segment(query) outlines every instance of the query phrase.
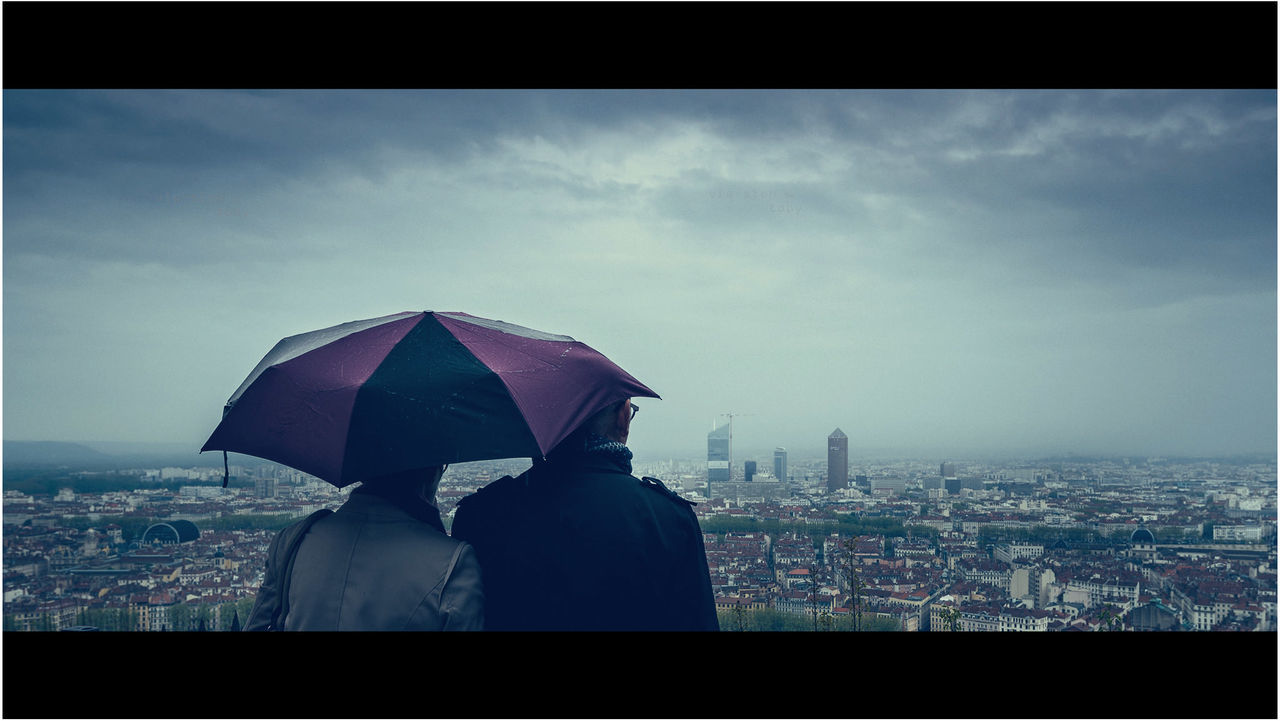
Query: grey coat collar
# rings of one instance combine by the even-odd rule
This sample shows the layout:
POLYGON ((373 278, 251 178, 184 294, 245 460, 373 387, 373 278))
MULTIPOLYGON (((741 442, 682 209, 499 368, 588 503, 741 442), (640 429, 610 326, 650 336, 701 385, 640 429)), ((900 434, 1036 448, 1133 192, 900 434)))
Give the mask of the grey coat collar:
POLYGON ((388 498, 381 495, 358 489, 350 494, 348 500, 337 512, 362 515, 382 521, 408 521, 415 520, 428 524, 441 533, 447 535, 437 508, 417 498, 388 498))

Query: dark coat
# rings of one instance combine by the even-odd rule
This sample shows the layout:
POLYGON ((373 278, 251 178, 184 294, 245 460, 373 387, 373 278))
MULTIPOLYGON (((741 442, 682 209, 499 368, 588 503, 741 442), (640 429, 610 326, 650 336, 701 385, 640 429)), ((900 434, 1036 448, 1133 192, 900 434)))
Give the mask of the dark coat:
MULTIPOLYGON (((434 508, 421 504, 435 516, 424 513, 418 518, 388 499, 356 490, 336 512, 317 521, 303 539, 296 558, 289 591, 289 609, 283 623, 284 631, 348 631, 481 630, 483 622, 484 595, 476 554, 470 546, 447 536, 434 508)), ((244 630, 265 630, 277 607, 285 543, 297 524, 276 534, 269 551, 264 582, 244 630)))
POLYGON ((629 461, 605 454, 579 453, 535 461, 533 467, 516 478, 504 477, 460 501, 452 527, 453 537, 474 545, 486 576, 486 630, 719 630, 701 531, 690 504, 654 481, 632 477, 629 461))

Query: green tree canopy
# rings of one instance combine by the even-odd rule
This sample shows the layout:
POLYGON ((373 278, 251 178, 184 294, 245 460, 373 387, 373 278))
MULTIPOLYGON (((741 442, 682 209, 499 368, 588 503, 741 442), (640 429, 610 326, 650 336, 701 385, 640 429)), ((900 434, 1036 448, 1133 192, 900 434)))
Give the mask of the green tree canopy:
MULTIPOLYGON (((748 610, 718 611, 718 617, 722 631, 768 632, 773 631, 814 631, 815 623, 812 614, 790 613, 773 609, 752 609, 748 610)), ((853 616, 847 615, 821 617, 817 625, 819 631, 850 632, 856 630, 853 616)), ((860 630, 880 632, 901 630, 898 619, 863 614, 860 630)))

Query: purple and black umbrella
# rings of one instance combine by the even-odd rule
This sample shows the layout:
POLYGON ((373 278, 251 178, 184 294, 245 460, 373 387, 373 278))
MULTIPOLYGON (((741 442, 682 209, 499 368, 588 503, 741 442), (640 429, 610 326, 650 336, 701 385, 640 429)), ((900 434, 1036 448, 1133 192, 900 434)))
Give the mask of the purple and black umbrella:
POLYGON ((340 325, 284 338, 263 358, 227 402, 222 420, 200 451, 221 450, 252 455, 288 465, 340 487, 385 474, 440 464, 503 458, 543 457, 592 414, 626 397, 660 397, 594 349, 571 338, 456 312, 407 312, 340 325))

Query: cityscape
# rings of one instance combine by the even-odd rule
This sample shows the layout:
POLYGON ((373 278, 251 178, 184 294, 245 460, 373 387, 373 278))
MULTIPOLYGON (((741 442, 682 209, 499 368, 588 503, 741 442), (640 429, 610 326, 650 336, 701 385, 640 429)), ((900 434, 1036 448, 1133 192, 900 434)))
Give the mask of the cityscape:
MULTIPOLYGON (((654 477, 696 505, 722 631, 1052 632, 1231 631, 1276 632, 1276 466, 1274 458, 1189 459, 1142 457, 991 460, 863 458, 840 427, 828 434, 826 457, 793 457, 781 446, 767 456, 734 452, 731 421, 708 433, 705 459, 636 459, 633 474, 654 477)), ((8 631, 236 631, 247 616, 262 577, 266 551, 276 530, 319 508, 337 508, 349 492, 279 464, 237 455, 223 488, 223 465, 78 469, 72 464, 7 468, 3 498, 4 628, 8 631)), ((501 476, 527 469, 527 458, 451 465, 436 498, 447 528, 459 499, 501 476)))
MULTIPOLYGON (((1277 112, 1274 3, 1233 3, 1221 18, 1199 3, 1160 6, 1158 26, 1051 6, 1037 19, 999 7, 907 7, 901 16, 826 24, 810 5, 791 27, 773 5, 748 18, 835 54, 833 87, 596 86, 382 83, 397 66, 454 76, 457 63, 418 62, 423 43, 397 42, 383 31, 432 26, 380 13, 362 36, 416 58, 397 65, 376 53, 375 87, 213 85, 79 11, 37 19, 34 3, 10 3, 10 40, 37 39, 5 79, 4 436, 0 523, 9 718, 56 716, 199 717, 223 699, 228 715, 335 716, 339 697, 358 699, 349 717, 601 716, 814 717, 1185 717, 1194 698, 1211 705, 1204 717, 1275 717, 1277 665, 1277 112), (551 356, 527 352, 534 335, 589 347, 650 393, 632 390, 632 474, 689 500, 705 554, 718 634, 243 634, 276 533, 315 512, 343 505, 356 478, 453 459, 435 500, 447 533, 460 500, 550 452, 605 397, 551 356), (1045 82, 860 84, 866 68, 910 65, 903 48, 942 49, 940 67, 1027 68, 1010 17, 1034 50, 1085 48, 1108 77, 1095 84, 1050 73, 1045 82), (335 382, 278 385, 333 436, 316 433, 282 405, 239 402, 284 358, 292 369, 320 364, 335 382), (179 83, 22 79, 20 68, 110 67, 121 59, 138 70, 170 65, 179 83), (483 377, 495 404, 470 408, 468 373, 427 372, 407 358, 434 337, 483 377), (214 438, 238 416, 303 438, 297 458, 214 438), (368 401, 367 389, 483 422, 469 429, 368 401), (930 19, 941 40, 865 52, 867 40, 930 19), (392 692, 427 690, 422 705, 375 704, 348 683, 368 677, 392 692), (477 447, 400 462, 388 456, 455 433, 477 447), (1147 79, 1150 67, 1195 68, 1189 83, 1147 79), (467 341, 425 315, 476 325, 467 341), (499 356, 533 359, 536 368, 502 371, 499 356), (1223 40, 1225 52, 1198 52, 1190 37, 1223 40), (528 411, 567 414, 538 432, 528 411), (356 328, 382 340, 377 354, 351 339, 356 328), (507 346, 495 333, 514 325, 523 340, 507 346), (524 384, 542 387, 533 403, 517 402, 524 384), (73 52, 94 63, 39 62, 73 52), (522 705, 495 713, 493 697, 522 705), (346 464, 352 447, 371 465, 346 464)), ((786 65, 788 54, 715 53, 711 65, 786 65)), ((542 28, 547 8, 502 7, 511 27, 542 28)), ((592 611, 635 601, 619 581, 593 598, 592 611)), ((179 49, 202 47, 187 31, 217 25, 205 11, 184 24, 179 49)), ((348 6, 307 14, 362 30, 348 6)), ((346 69, 351 54, 305 51, 287 60, 335 58, 346 69)), ((226 66, 222 41, 200 56, 226 66)), ((634 579, 595 556, 594 569, 634 579)), ((1075 69, 1080 53, 1050 53, 1075 69)))

